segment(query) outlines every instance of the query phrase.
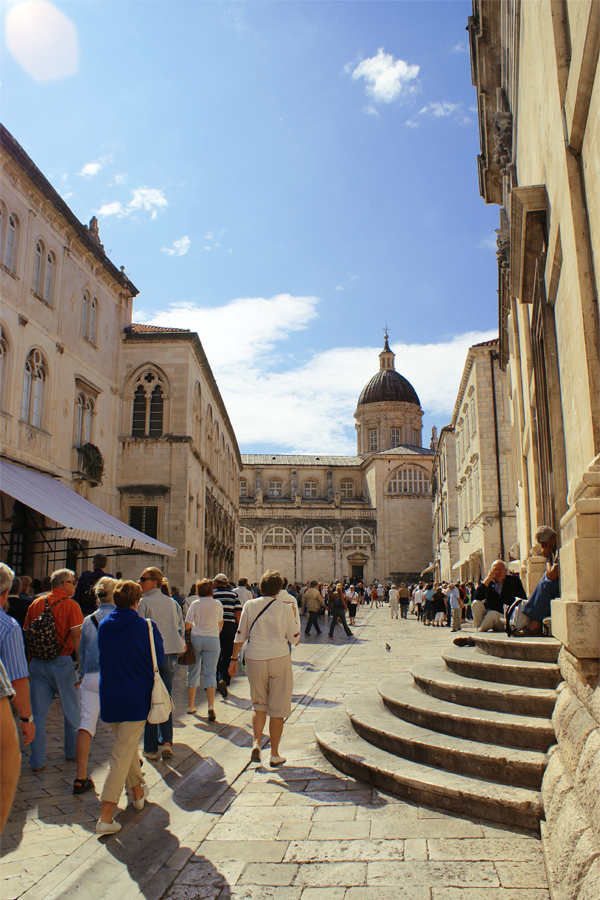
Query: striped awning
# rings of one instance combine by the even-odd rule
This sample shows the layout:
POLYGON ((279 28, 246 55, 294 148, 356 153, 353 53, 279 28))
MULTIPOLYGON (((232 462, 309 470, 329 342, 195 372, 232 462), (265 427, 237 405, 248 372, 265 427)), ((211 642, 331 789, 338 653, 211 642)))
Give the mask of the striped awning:
POLYGON ((63 526, 62 539, 68 538, 95 541, 105 545, 115 546, 174 557, 177 550, 133 528, 86 500, 57 479, 0 459, 0 490, 51 520, 63 526))

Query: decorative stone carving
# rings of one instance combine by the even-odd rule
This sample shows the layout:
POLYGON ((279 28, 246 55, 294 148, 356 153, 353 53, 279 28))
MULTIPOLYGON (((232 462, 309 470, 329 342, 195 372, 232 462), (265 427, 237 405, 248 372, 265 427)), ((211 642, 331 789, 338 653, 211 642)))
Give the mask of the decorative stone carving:
POLYGON ((262 507, 263 503, 263 493, 261 488, 259 484, 255 492, 255 501, 254 501, 256 506, 262 507))
POLYGON ((327 497, 328 501, 333 501, 334 497, 333 487, 332 480, 332 470, 328 469, 326 473, 327 481, 327 497))
POLYGON ((493 157, 494 162, 498 164, 502 173, 506 174, 507 167, 511 164, 512 154, 513 126, 512 113, 506 112, 496 111, 492 113, 494 146, 493 157))
POLYGON ((294 503, 295 507, 300 507, 302 504, 302 497, 300 491, 296 489, 293 495, 294 503))
POLYGON ((496 255, 500 268, 507 271, 510 265, 510 227, 507 214, 503 208, 500 212, 500 228, 496 229, 497 239, 497 250, 496 255))

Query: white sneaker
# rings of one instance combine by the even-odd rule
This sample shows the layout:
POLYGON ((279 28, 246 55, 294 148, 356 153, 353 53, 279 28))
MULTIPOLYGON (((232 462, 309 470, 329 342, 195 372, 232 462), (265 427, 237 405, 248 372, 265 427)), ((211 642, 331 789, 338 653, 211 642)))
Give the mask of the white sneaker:
POLYGON ((96 825, 95 831, 99 836, 103 836, 111 834, 116 833, 121 830, 121 825, 117 822, 113 820, 109 823, 99 820, 96 825))
POLYGON ((261 762, 261 748, 259 743, 255 742, 253 745, 251 755, 251 762, 261 762))
POLYGON ((147 784, 143 784, 143 793, 142 797, 138 800, 134 799, 133 802, 134 809, 138 811, 142 810, 144 808, 145 800, 149 793, 149 787, 147 784))

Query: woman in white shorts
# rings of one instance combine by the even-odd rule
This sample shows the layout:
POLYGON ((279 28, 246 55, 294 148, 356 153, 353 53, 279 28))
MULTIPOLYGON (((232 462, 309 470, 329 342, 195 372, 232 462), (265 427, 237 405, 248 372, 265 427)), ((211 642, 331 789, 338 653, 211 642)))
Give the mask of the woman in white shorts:
POLYGON ((83 676, 80 686, 80 724, 76 743, 77 777, 74 782, 73 793, 78 795, 94 788, 94 783, 87 773, 87 766, 92 738, 95 733, 100 708, 99 693, 98 626, 101 620, 114 610, 113 595, 116 580, 105 575, 97 581, 93 588, 99 606, 93 614, 85 618, 81 628, 81 636, 79 650, 79 664, 83 676))
POLYGON ((250 761, 261 762, 262 737, 267 715, 270 719, 269 730, 271 748, 270 765, 274 767, 285 763, 285 758, 279 755, 279 747, 284 721, 290 715, 293 684, 293 673, 288 643, 294 646, 299 643, 300 631, 297 618, 291 605, 277 597, 285 581, 279 572, 266 572, 260 583, 260 597, 247 601, 243 609, 235 640, 229 673, 232 678, 237 672, 237 660, 243 642, 247 641, 245 656, 246 672, 249 680, 253 714, 252 718, 254 739, 250 761))

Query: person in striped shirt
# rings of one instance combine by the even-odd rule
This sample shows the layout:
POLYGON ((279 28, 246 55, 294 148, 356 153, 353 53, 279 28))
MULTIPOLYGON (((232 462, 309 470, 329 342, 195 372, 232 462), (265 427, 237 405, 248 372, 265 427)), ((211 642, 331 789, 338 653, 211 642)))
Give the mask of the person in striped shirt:
POLYGON ((228 687, 230 683, 229 667, 231 660, 235 636, 242 613, 242 604, 238 595, 230 586, 226 574, 220 573, 214 577, 214 599, 219 600, 223 608, 223 625, 220 635, 220 642, 221 650, 217 667, 217 688, 224 699, 228 696, 228 687))
POLYGON ((21 728, 24 745, 30 744, 35 735, 35 727, 32 714, 28 680, 29 672, 21 627, 17 621, 5 612, 6 603, 13 583, 14 573, 7 565, 0 563, 0 658, 5 668, 15 693, 12 702, 20 718, 21 728))

